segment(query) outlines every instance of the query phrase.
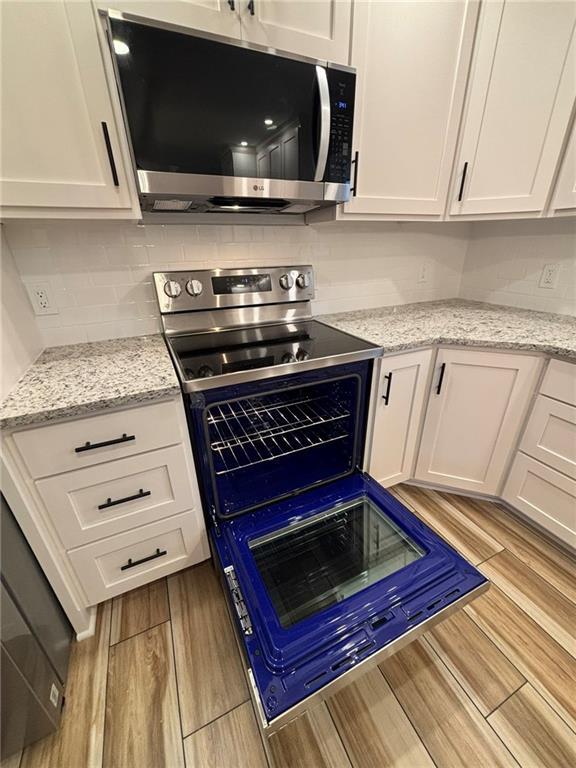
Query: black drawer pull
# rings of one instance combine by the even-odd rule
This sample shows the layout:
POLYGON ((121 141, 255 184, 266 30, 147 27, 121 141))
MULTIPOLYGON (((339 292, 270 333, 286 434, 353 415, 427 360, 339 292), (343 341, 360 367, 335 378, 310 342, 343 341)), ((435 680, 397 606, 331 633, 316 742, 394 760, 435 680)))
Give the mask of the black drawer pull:
POLYGON ((82 446, 78 447, 74 449, 76 453, 78 453, 90 450, 135 440, 135 435, 128 435, 125 433, 123 433, 122 437, 109 440, 97 443, 92 443, 88 441, 82 446))
POLYGON ((130 496, 114 500, 109 497, 105 503, 98 505, 98 510, 101 510, 141 498, 146 497, 151 495, 151 491, 145 491, 141 488, 138 493, 130 496))
POLYGON ((444 375, 445 373, 446 363, 442 363, 441 365, 439 379, 436 392, 437 395, 440 395, 443 382, 444 375))
POLYGON ((155 553, 135 561, 129 558, 127 564, 120 567, 120 570, 123 571, 139 565, 152 560, 166 555, 168 551, 157 548, 155 553))
POLYGON ((247 8, 249 11, 251 16, 255 16, 255 1, 253 0, 249 0, 248 5, 247 3, 247 8))
POLYGON ((227 0, 229 7, 231 11, 235 11, 235 0, 227 0))
POLYGON ((387 406, 389 403, 390 394, 391 388, 391 384, 393 372, 391 370, 384 378, 387 382, 386 392, 382 397, 384 401, 384 405, 387 406))

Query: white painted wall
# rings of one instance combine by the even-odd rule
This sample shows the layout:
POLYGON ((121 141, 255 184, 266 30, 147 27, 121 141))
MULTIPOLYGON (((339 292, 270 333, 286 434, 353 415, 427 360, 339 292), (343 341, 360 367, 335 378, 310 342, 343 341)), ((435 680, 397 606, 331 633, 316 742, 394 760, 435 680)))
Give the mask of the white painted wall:
POLYGON ((317 314, 457 296, 468 242, 468 224, 417 224, 397 223, 357 224, 332 224, 315 227, 154 225, 148 226, 109 222, 37 222, 17 221, 6 224, 6 234, 24 283, 47 279, 51 283, 60 313, 36 318, 46 346, 157 332, 160 324, 151 281, 154 270, 312 263, 316 271, 317 295, 313 310, 317 314))
POLYGON ((463 271, 460 296, 464 298, 564 314, 576 315, 576 218, 559 218, 544 220, 523 220, 473 223, 470 229, 470 241, 463 271), (557 288, 540 288, 539 283, 543 266, 554 262, 561 265, 557 288))
POLYGON ((0 225, 0 261, 1 265, 0 282, 1 305, 0 324, 0 359, 1 363, 0 382, 0 399, 4 398, 30 365, 41 352, 43 345, 40 331, 37 326, 30 304, 5 237, 4 227, 0 225))

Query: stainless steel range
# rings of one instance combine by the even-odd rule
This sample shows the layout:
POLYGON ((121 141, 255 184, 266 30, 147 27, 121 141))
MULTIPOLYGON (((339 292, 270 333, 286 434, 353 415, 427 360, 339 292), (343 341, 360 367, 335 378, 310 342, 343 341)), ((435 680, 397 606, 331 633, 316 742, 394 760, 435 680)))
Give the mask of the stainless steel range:
MULTIPOLYGON (((167 342, 182 384, 196 467, 215 565, 221 574, 259 722, 264 733, 274 731, 487 589, 488 581, 363 470, 373 366, 382 349, 321 323, 310 315, 315 280, 311 266, 155 273, 156 288, 167 342)), ((209 627, 204 637, 189 642, 210 642, 209 627)))
POLYGON ((312 318, 311 301, 314 296, 314 274, 311 266, 165 272, 154 274, 155 283, 165 336, 184 391, 189 392, 288 374, 377 357, 383 353, 377 346, 338 330, 312 318))

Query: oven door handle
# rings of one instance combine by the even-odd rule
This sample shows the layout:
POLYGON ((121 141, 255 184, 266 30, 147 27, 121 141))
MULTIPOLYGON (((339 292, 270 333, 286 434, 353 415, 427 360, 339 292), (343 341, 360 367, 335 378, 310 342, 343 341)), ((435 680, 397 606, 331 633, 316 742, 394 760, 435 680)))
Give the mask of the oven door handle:
POLYGON ((323 181, 327 162, 330 136, 331 107, 330 104, 330 94, 326 71, 324 67, 316 64, 316 75, 320 101, 320 137, 314 181, 323 181))

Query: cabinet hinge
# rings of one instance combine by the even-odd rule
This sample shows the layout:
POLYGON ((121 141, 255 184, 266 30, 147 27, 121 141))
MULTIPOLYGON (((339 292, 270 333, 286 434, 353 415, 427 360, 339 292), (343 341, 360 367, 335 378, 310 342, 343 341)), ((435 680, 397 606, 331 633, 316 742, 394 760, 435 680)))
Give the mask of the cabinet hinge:
POLYGON ((251 635, 253 631, 252 625, 240 587, 233 566, 227 566, 224 571, 233 602, 242 630, 245 635, 251 635))

